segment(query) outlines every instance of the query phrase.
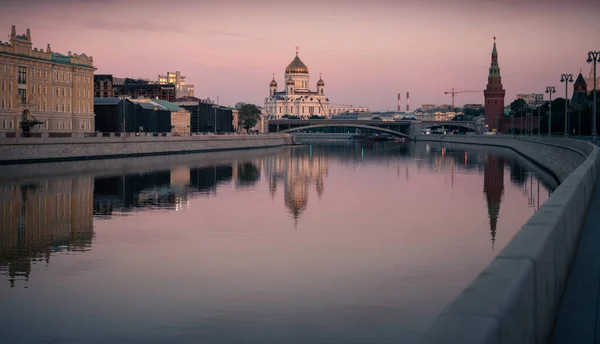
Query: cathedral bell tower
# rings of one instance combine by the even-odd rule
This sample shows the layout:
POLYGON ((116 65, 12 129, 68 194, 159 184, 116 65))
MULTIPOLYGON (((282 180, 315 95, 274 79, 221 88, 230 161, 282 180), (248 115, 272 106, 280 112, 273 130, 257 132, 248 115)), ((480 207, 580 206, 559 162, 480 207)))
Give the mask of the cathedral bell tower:
POLYGON ((495 39, 497 38, 494 37, 494 43, 491 58, 491 64, 489 70, 488 81, 486 89, 484 91, 485 105, 485 116, 487 131, 499 131, 499 125, 504 115, 504 105, 505 91, 503 88, 501 81, 500 69, 498 63, 498 57, 495 39))

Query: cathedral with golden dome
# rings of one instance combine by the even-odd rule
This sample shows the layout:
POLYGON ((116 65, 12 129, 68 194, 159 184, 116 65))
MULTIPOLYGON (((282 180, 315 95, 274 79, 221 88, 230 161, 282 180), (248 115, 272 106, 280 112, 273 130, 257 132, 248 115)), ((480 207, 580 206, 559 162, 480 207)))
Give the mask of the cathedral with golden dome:
POLYGON ((290 64, 286 67, 284 76, 285 86, 282 90, 278 90, 278 84, 275 79, 275 74, 270 84, 270 91, 269 96, 265 98, 265 103, 264 107, 267 117, 271 119, 280 119, 286 115, 298 117, 302 119, 307 119, 315 115, 323 117, 328 117, 329 100, 325 95, 324 89, 325 84, 321 77, 317 83, 316 92, 310 90, 310 76, 308 68, 301 60, 298 55, 298 47, 296 47, 296 55, 290 64))

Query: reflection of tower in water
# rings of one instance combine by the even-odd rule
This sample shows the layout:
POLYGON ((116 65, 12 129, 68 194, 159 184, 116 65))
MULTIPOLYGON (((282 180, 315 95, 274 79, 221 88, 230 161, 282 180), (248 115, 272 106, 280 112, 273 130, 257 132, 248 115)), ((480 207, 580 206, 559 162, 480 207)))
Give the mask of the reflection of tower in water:
POLYGON ((503 194, 504 184, 504 162, 501 158, 491 155, 485 155, 484 174, 484 184, 483 191, 486 198, 490 227, 492 246, 494 246, 498 219, 503 194))
POLYGON ((33 264, 37 261, 43 261, 49 265, 51 253, 63 251, 85 251, 89 249, 93 235, 92 211, 93 195, 93 177, 85 176, 42 181, 29 185, 8 185, 0 186, 0 275, 7 275, 12 288, 18 280, 29 281, 33 264))

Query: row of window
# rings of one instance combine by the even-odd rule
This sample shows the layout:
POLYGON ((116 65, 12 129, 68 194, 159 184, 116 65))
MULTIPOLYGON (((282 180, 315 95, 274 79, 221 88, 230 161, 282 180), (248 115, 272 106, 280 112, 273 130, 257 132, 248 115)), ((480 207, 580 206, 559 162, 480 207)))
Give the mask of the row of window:
MULTIPOLYGON (((71 112, 71 106, 68 102, 67 104, 63 103, 62 104, 56 103, 54 111, 59 112, 71 112)), ((12 100, 10 99, 6 102, 3 98, 0 102, 0 109, 12 109, 12 100)), ((38 101, 36 104, 37 111, 48 111, 47 105, 46 101, 38 101)), ((78 112, 88 113, 92 108, 86 104, 78 103, 78 112)), ((21 104, 26 104, 26 96, 23 89, 18 90, 23 92, 19 94, 19 99, 21 104)))
POLYGON ((289 113, 294 113, 295 108, 296 109, 303 114, 307 113, 306 112, 305 110, 307 110, 309 115, 310 114, 315 114, 315 108, 318 109, 316 113, 320 114, 321 112, 321 108, 319 107, 312 106, 304 107, 306 106, 298 107, 291 106, 289 107, 279 106, 277 111, 275 112, 280 114, 289 113))

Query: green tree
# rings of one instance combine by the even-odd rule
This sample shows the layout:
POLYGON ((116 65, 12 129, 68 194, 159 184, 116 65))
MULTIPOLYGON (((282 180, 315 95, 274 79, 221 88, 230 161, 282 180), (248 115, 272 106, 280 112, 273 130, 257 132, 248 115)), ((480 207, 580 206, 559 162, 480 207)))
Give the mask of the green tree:
POLYGON ((380 117, 376 116, 371 119, 373 120, 377 120, 381 121, 382 119, 380 117))
POLYGON ((312 115, 308 118, 311 119, 321 119, 323 118, 317 115, 312 115))
POLYGON ((238 109, 239 113, 238 122, 239 126, 244 128, 247 132, 258 123, 258 121, 260 118, 261 112, 256 105, 252 104, 242 103, 241 102, 236 104, 236 108, 238 109))
POLYGON ((528 105, 526 101, 522 99, 517 99, 511 103, 510 106, 511 111, 515 114, 516 117, 519 117, 524 116, 528 108, 528 105))

